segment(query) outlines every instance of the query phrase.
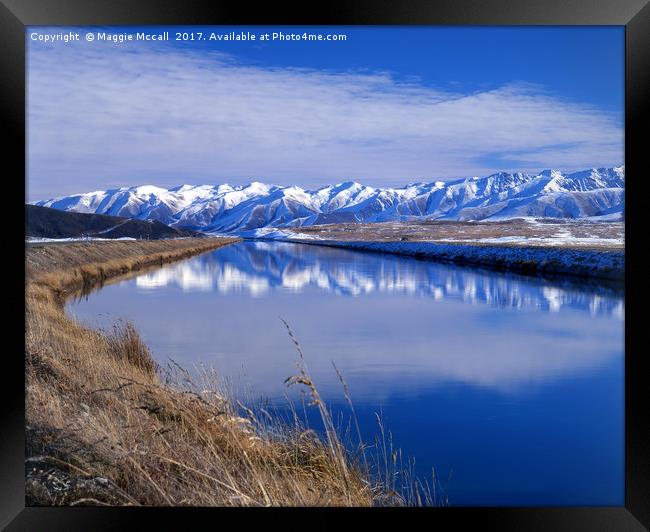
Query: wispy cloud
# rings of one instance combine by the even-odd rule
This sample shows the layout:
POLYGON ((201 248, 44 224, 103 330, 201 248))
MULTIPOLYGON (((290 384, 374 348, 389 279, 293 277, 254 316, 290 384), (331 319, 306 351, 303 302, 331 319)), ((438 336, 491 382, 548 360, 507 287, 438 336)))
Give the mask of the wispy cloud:
POLYGON ((371 185, 400 185, 410 181, 482 175, 498 170, 537 170, 548 167, 570 170, 623 163, 623 131, 618 118, 589 105, 561 100, 537 86, 519 82, 475 93, 454 93, 425 86, 416 80, 404 82, 386 72, 339 72, 246 65, 225 54, 183 51, 172 47, 161 48, 79 43, 72 46, 35 44, 30 47, 28 69, 28 183, 30 199, 110 187, 149 183, 168 186, 184 183, 240 183, 258 179, 279 184, 298 184, 308 187, 355 178, 371 185))

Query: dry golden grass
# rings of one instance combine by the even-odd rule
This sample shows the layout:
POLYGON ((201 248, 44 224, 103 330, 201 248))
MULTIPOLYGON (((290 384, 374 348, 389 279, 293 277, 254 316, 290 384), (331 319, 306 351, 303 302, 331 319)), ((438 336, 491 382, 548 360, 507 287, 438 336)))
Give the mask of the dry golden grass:
MULTIPOLYGON (((321 402, 328 439, 321 441, 311 432, 275 421, 260 422, 252 411, 242 418, 242 408, 236 408, 210 376, 199 387, 189 382, 182 370, 162 374, 132 325, 118 323, 111 333, 86 328, 64 314, 64 297, 115 275, 121 275, 160 261, 167 261, 216 247, 218 243, 191 240, 59 245, 27 249, 28 278, 26 285, 26 496, 28 505, 180 505, 203 506, 344 505, 403 504, 401 497, 387 496, 385 487, 371 484, 342 447, 321 402)), ((306 372, 301 371, 294 382, 307 385, 317 403, 321 401, 306 372)))

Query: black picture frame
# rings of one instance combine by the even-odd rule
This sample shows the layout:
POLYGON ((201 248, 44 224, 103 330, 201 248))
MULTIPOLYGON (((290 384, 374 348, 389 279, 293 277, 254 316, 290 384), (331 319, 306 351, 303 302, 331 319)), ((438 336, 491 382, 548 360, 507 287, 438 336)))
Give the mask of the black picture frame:
MULTIPOLYGON (((646 0, 478 0, 390 2, 386 0, 323 3, 284 9, 274 3, 247 4, 235 2, 184 0, 0 0, 0 49, 2 126, 5 131, 4 167, 14 169, 6 172, 3 184, 19 183, 19 174, 25 176, 25 27, 35 25, 216 24, 387 25, 405 24, 440 25, 625 25, 626 60, 625 161, 628 183, 626 217, 625 428, 625 507, 563 508, 458 508, 346 510, 322 512, 318 509, 304 509, 308 520, 314 511, 346 519, 353 513, 364 519, 396 517, 399 521, 417 514, 427 525, 461 528, 468 524, 500 530, 642 530, 650 528, 650 427, 648 420, 647 376, 642 345, 634 340, 643 337, 641 327, 646 290, 643 277, 643 215, 650 211, 644 181, 650 177, 642 175, 648 149, 644 140, 644 125, 648 123, 648 97, 650 93, 650 6, 646 0)), ((9 530, 115 530, 143 519, 151 529, 157 522, 162 529, 187 527, 190 520, 198 517, 215 526, 223 523, 213 512, 226 509, 112 508, 46 508, 24 507, 24 358, 20 356, 20 346, 24 344, 20 313, 24 308, 24 295, 17 280, 24 276, 24 263, 18 258, 6 262, 8 279, 17 287, 16 303, 5 305, 17 323, 9 324, 18 348, 5 350, 3 361, 5 379, 0 448, 0 526, 9 530)), ((25 216, 18 202, 25 189, 17 185, 9 198, 16 205, 18 220, 25 216)), ((17 229, 10 237, 15 250, 24 249, 24 235, 17 229)), ((269 521, 266 513, 280 510, 268 509, 246 513, 269 521)), ((11 225, 20 226, 14 218, 11 225)))

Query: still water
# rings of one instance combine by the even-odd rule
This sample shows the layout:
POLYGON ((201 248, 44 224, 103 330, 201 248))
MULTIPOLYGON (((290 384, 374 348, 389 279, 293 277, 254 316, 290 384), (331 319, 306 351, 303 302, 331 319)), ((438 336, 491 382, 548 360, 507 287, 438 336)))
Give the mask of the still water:
POLYGON ((379 433, 376 414, 380 412, 383 422, 403 456, 415 458, 415 474, 430 482, 434 469, 437 489, 453 506, 620 505, 624 503, 624 303, 622 290, 595 283, 581 283, 565 279, 545 280, 394 256, 288 243, 242 242, 108 286, 68 306, 68 311, 86 324, 107 328, 119 317, 133 322, 159 362, 175 361, 187 369, 202 364, 216 369, 242 397, 284 402, 288 392, 285 379, 296 372, 296 352, 280 317, 288 322, 302 347, 311 376, 333 411, 349 414, 341 384, 332 364, 333 360, 347 381, 365 442, 371 442, 379 433))

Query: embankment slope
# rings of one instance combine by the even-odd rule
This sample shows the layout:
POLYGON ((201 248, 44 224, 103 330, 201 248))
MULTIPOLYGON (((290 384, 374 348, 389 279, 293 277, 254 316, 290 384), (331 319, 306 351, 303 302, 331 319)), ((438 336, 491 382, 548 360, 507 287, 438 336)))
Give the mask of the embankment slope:
POLYGON ((189 373, 159 367, 133 327, 125 323, 108 332, 86 328, 64 313, 64 298, 98 282, 155 264, 172 261, 228 244, 234 239, 188 239, 144 242, 98 242, 26 247, 26 402, 26 501, 28 505, 268 506, 273 505, 372 505, 381 491, 367 483, 336 441, 322 442, 311 433, 270 420, 260 421, 252 412, 245 419, 212 377, 196 385, 186 383, 189 373))

